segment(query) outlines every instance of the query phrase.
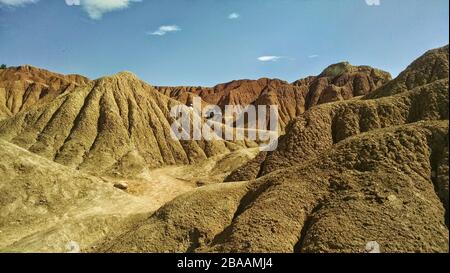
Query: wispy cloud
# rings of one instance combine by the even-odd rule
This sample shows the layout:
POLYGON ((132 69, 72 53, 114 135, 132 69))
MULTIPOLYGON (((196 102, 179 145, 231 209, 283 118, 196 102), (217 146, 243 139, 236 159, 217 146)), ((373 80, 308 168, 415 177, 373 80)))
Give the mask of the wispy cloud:
POLYGON ((316 54, 315 54, 311 55, 309 55, 308 58, 316 58, 320 56, 316 54))
POLYGON ((30 4, 38 2, 40 0, 0 0, 0 6, 18 7, 23 6, 27 4, 30 4))
POLYGON ((166 33, 173 32, 181 31, 181 29, 179 26, 175 25, 161 25, 156 31, 150 32, 147 34, 152 35, 162 36, 166 34, 166 33))
POLYGON ((77 5, 75 6, 80 5, 80 0, 65 0, 66 4, 70 6, 77 5))
POLYGON ((65 0, 66 4, 70 6, 81 6, 88 14, 91 19, 97 20, 102 18, 103 14, 112 11, 124 9, 129 7, 132 2, 141 2, 141 0, 65 0))
POLYGON ((237 19, 240 17, 240 14, 239 14, 235 12, 232 13, 228 15, 228 19, 232 20, 237 19))
POLYGON ((256 59, 262 62, 277 61, 283 57, 281 56, 261 56, 256 59))
POLYGON ((380 6, 381 2, 381 0, 365 0, 366 4, 369 6, 380 6))

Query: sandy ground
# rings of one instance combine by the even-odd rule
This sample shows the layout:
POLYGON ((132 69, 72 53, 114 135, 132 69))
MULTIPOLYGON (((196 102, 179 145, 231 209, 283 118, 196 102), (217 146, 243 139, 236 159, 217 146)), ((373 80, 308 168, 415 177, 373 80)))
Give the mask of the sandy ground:
MULTIPOLYGON (((145 171, 134 179, 120 179, 108 177, 94 177, 80 172, 76 172, 53 162, 45 160, 14 145, 8 144, 6 151, 12 150, 7 154, 19 159, 17 161, 7 160, 16 167, 4 166, 10 173, 4 175, 17 182, 3 180, 1 184, 6 187, 15 187, 10 189, 3 189, 13 195, 14 203, 0 206, 0 214, 4 217, 0 225, 0 252, 65 252, 95 250, 96 244, 106 238, 114 238, 125 232, 136 224, 150 217, 153 212, 169 201, 182 194, 207 184, 218 183, 231 171, 255 156, 259 149, 245 149, 212 157, 198 164, 167 167, 145 171), (114 185, 119 182, 128 184, 127 190, 117 189, 114 185), (40 205, 39 202, 47 202, 48 206, 40 205), (63 191, 54 195, 50 195, 56 191, 63 191), (30 219, 29 214, 38 216, 30 219), (30 185, 31 178, 34 184, 30 185)), ((3 198, 8 201, 8 195, 3 198)))

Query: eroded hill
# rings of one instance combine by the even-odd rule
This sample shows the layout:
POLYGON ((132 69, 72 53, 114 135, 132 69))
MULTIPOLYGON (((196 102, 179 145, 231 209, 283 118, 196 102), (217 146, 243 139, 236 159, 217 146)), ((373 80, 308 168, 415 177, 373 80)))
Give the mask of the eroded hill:
POLYGON ((35 106, 8 119, 0 121, 0 138, 24 148, 34 153, 64 165, 99 175, 104 173, 127 177, 145 173, 148 169, 167 165, 196 163, 215 155, 226 153, 254 144, 244 141, 239 144, 222 141, 182 141, 172 138, 170 134, 173 120, 169 113, 170 109, 180 103, 159 93, 151 86, 141 81, 131 73, 125 72, 112 76, 98 79, 67 93, 62 94, 47 104, 35 106))
MULTIPOLYGON (((260 177, 249 181, 227 183, 204 187, 180 196, 165 205, 143 223, 116 238, 104 243, 101 249, 107 252, 285 252, 365 252, 368 243, 375 241, 383 252, 448 252, 448 118, 448 46, 427 53, 412 64, 404 73, 374 93, 383 95, 321 105, 313 108, 296 118, 288 128, 277 151, 256 158, 254 162, 246 165, 251 173, 260 177), (415 80, 423 77, 428 80, 413 81, 415 86, 406 84, 404 75, 414 75, 415 80), (439 67, 427 74, 423 72, 423 67, 439 67), (397 86, 409 86, 409 88, 393 89, 397 86)), ((250 179, 245 170, 240 169, 246 181, 250 179)))
POLYGON ((193 96, 198 96, 205 102, 209 104, 217 105, 224 109, 225 105, 277 105, 279 108, 279 125, 282 132, 290 121, 310 108, 318 104, 349 99, 356 96, 360 96, 368 94, 377 88, 388 82, 391 78, 390 74, 381 70, 372 68, 367 66, 353 66, 346 62, 332 65, 325 69, 320 75, 298 80, 291 84, 283 80, 275 79, 262 78, 258 80, 239 80, 217 85, 211 88, 205 87, 155 87, 162 93, 178 100, 185 104, 191 102, 193 96))
POLYGON ((254 160, 259 160, 260 164, 247 163, 254 167, 237 169, 226 181, 237 181, 255 178, 283 167, 289 167, 309 159, 327 150, 334 144, 348 137, 372 130, 424 120, 448 119, 448 46, 426 53, 414 62, 403 72, 398 77, 379 89, 362 98, 315 107, 295 120, 291 125, 286 135, 281 138, 277 151, 267 154, 261 154, 254 160), (422 84, 406 84, 417 78, 421 80, 422 84), (439 64, 440 70, 432 70, 437 62, 439 64), (385 92, 386 96, 375 95, 385 92))
POLYGON ((20 112, 27 110, 32 106, 36 104, 43 104, 51 101, 61 94, 66 92, 70 92, 77 87, 87 84, 89 79, 79 75, 64 75, 37 68, 31 66, 25 65, 26 66, 12 67, 5 69, 0 69, 0 119, 10 117, 20 112))
MULTIPOLYGON (((169 114, 170 108, 181 104, 161 94, 149 85, 141 81, 131 73, 124 72, 116 75, 87 82, 66 90, 52 99, 37 101, 10 117, 0 121, 0 216, 0 252, 59 252, 72 251, 75 246, 80 251, 95 250, 97 243, 106 237, 114 237, 146 218, 159 207, 181 194, 200 186, 220 182, 233 170, 255 156, 258 150, 252 141, 179 141, 170 136, 172 119, 169 114)), ((41 79, 41 70, 30 69, 39 73, 31 78, 41 79)))

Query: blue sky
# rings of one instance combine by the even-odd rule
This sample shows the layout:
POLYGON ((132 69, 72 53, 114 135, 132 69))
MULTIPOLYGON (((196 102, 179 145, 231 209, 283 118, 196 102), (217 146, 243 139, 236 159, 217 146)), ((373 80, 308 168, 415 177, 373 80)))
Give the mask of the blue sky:
POLYGON ((417 57, 429 49, 445 45, 449 39, 449 0, 443 0, 140 0, 0 0, 0 62, 11 66, 29 64, 62 73, 77 73, 95 78, 125 70, 130 70, 152 85, 202 85, 207 86, 242 78, 256 79, 262 77, 279 78, 290 81, 319 73, 330 64, 345 60, 357 65, 366 64, 389 71, 395 76, 417 57))

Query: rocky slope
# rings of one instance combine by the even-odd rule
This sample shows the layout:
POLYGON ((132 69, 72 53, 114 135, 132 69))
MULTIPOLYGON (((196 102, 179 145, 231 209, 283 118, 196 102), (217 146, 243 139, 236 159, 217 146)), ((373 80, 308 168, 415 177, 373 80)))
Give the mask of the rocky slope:
POLYGON ((1 232, 0 241, 0 252, 40 252, 55 251, 62 252, 69 251, 67 244, 74 241, 82 246, 94 244, 106 235, 119 234, 124 228, 129 227, 135 221, 144 217, 143 213, 148 211, 147 201, 127 194, 115 188, 105 180, 85 174, 43 158, 8 142, 0 139, 0 155, 2 159, 0 163, 0 228, 1 232))
MULTIPOLYGON (((256 145, 252 142, 196 141, 177 141, 170 137, 170 125, 172 121, 168 110, 180 103, 161 94, 132 74, 126 72, 92 81, 71 84, 66 88, 56 88, 63 80, 46 71, 29 67, 27 79, 36 81, 36 86, 43 82, 55 82, 52 94, 41 100, 30 102, 14 115, 0 121, 0 237, 0 252, 66 252, 78 247, 80 251, 95 250, 96 244, 107 236, 114 237, 146 218, 155 210, 178 195, 203 185, 220 182, 228 173, 254 156, 258 149, 244 147, 256 145)), ((12 73, 15 69, 6 77, 10 81, 22 82, 23 73, 12 73)))
POLYGON ((339 63, 330 66, 323 71, 320 75, 299 80, 291 84, 285 81, 274 79, 262 78, 258 80, 239 80, 217 85, 211 88, 203 87, 155 87, 162 93, 178 100, 184 103, 189 103, 193 96, 198 96, 207 103, 217 105, 224 109, 225 105, 278 105, 279 109, 279 124, 282 132, 289 122, 296 117, 315 105, 334 101, 350 99, 355 96, 365 95, 381 86, 391 79, 390 74, 386 72, 366 66, 353 66, 348 63, 339 63))
MULTIPOLYGON (((334 144, 350 136, 377 129, 414 122, 421 120, 440 119, 448 119, 448 46, 425 53, 395 79, 359 100, 355 100, 325 105, 318 108, 314 108, 296 119, 292 124, 287 133, 280 141, 277 151, 268 154, 266 159, 262 160, 252 172, 258 174, 249 177, 248 169, 240 168, 227 179, 228 181, 255 178, 280 168, 294 165, 327 150, 334 144), (406 75, 416 75, 415 78, 428 79, 428 81, 423 80, 423 85, 411 85, 407 89, 407 82, 414 78, 406 75), (434 72, 432 68, 436 62, 440 68, 434 72), (383 92, 387 96, 380 96, 383 92)), ((259 158, 267 155, 263 154, 259 158)))
POLYGON ((256 158, 254 162, 246 165, 251 173, 246 178, 256 175, 260 178, 248 181, 218 184, 201 188, 183 195, 168 203, 144 222, 118 237, 104 243, 100 250, 110 252, 136 251, 203 252, 365 252, 368 243, 375 241, 383 252, 448 252, 448 124, 448 46, 429 52, 417 60, 402 74, 384 87, 374 91, 375 95, 343 102, 336 102, 315 107, 296 118, 288 128, 277 151, 256 158), (427 74, 427 67, 437 68, 427 74))
POLYGON ((174 140, 170 135, 173 119, 169 114, 170 108, 180 103, 159 93, 151 86, 141 81, 131 73, 124 72, 113 76, 102 78, 63 94, 46 104, 33 106, 28 110, 0 122, 0 138, 24 148, 34 153, 64 165, 96 174, 106 173, 121 176, 132 176, 144 173, 150 168, 176 164, 191 164, 215 155, 226 153, 242 147, 234 143, 219 141, 184 141, 174 140))
POLYGON ((443 47, 426 52, 422 57, 416 60, 409 66, 393 81, 392 81, 387 85, 370 94, 365 95, 367 99, 380 97, 399 93, 416 88, 416 87, 425 85, 433 82, 436 80, 448 78, 449 65, 448 60, 449 45, 443 47))
POLYGON ((89 82, 88 78, 78 75, 65 75, 54 73, 46 70, 25 65, 27 66, 12 67, 4 69, 0 69, 0 119, 12 116, 20 112, 28 109, 35 104, 43 104, 51 101, 59 95, 65 92, 69 92, 79 86, 85 85, 89 82))
POLYGON ((306 98, 306 104, 305 108, 308 109, 316 105, 329 102, 345 100, 355 97, 369 94, 386 83, 391 80, 391 75, 384 71, 367 66, 353 66, 347 62, 343 62, 328 66, 320 75, 314 77, 310 77, 296 81, 292 85, 299 86, 304 86, 308 88, 308 92, 306 98))

